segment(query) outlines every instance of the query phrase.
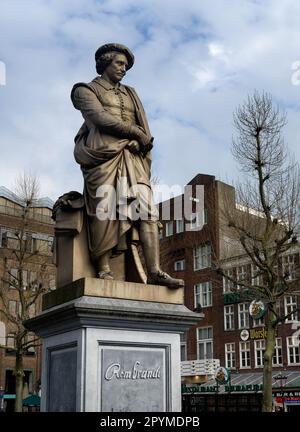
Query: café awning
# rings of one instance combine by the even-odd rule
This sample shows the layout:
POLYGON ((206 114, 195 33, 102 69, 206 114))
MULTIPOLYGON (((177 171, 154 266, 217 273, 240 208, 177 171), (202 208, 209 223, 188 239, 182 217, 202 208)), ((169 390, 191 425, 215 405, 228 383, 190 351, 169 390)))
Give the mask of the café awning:
POLYGON ((23 406, 40 406, 40 396, 36 395, 30 395, 23 399, 23 406))

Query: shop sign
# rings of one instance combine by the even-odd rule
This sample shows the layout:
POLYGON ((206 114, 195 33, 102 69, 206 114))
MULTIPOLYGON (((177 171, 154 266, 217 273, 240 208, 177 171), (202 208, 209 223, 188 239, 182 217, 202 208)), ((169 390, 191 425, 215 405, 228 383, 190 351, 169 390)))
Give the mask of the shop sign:
POLYGON ((225 388, 225 392, 255 392, 262 391, 262 384, 249 384, 247 385, 226 385, 225 388))
MULTIPOLYGON (((254 329, 250 329, 250 339, 253 340, 262 339, 266 339, 268 331, 264 328, 256 328, 254 329)), ((277 329, 276 331, 276 337, 277 335, 277 329)))
POLYGON ((290 404, 300 404, 300 397, 276 397, 275 400, 277 403, 281 404, 285 403, 290 404))
POLYGON ((263 302, 259 300, 253 300, 250 304, 249 309, 249 313, 251 317, 255 320, 257 320, 261 318, 265 315, 267 309, 266 308, 263 302))
POLYGON ((240 338, 242 341, 246 341, 248 340, 250 335, 248 330, 247 329, 243 329, 240 333, 240 338))
POLYGON ((215 373, 215 380, 216 380, 218 384, 225 384, 229 381, 230 377, 230 371, 227 369, 221 366, 222 367, 218 367, 215 373))
MULTIPOLYGON (((226 393, 237 392, 255 392, 262 391, 262 384, 250 384, 246 385, 225 385, 224 389, 226 393)), ((198 385, 190 386, 183 385, 182 388, 182 392, 185 393, 214 393, 218 392, 218 386, 203 386, 198 385)))
POLYGON ((286 391, 282 392, 279 388, 278 391, 274 392, 273 390, 273 397, 280 397, 289 398, 294 397, 299 399, 300 401, 300 391, 286 391))
POLYGON ((232 304, 239 303, 242 301, 247 300, 247 295, 249 292, 250 291, 246 289, 242 291, 244 292, 237 292, 225 293, 223 297, 224 305, 228 305, 232 304))

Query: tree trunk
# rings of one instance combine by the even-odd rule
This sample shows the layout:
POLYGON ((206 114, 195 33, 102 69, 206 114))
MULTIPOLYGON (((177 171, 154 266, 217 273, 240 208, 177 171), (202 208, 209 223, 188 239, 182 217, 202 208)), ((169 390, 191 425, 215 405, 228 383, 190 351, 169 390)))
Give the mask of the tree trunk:
POLYGON ((14 371, 16 382, 16 391, 15 408, 15 412, 22 412, 23 408, 23 379, 24 375, 23 364, 23 355, 21 352, 17 351, 16 356, 15 371, 14 371))
POLYGON ((272 374, 273 364, 272 364, 275 345, 276 330, 273 325, 275 318, 273 313, 270 310, 267 323, 267 328, 266 347, 264 355, 263 380, 263 391, 262 412, 272 412, 272 374))

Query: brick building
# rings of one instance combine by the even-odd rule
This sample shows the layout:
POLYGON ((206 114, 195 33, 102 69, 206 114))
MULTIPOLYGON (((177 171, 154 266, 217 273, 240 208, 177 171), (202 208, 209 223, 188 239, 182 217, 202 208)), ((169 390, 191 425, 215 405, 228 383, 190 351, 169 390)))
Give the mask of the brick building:
MULTIPOLYGON (((52 264, 52 249, 54 230, 54 223, 51 218, 53 202, 47 198, 36 200, 30 211, 26 228, 26 251, 32 255, 23 268, 24 291, 28 288, 28 284, 37 279, 41 266, 47 266, 47 283, 49 288, 55 288, 56 267, 52 264)), ((0 187, 0 281, 2 289, 7 277, 7 269, 11 274, 11 281, 5 289, 7 290, 9 312, 18 315, 20 298, 18 292, 13 283, 13 279, 18 273, 18 264, 13 251, 18 249, 17 233, 22 225, 23 205, 19 197, 4 187, 0 187)), ((0 313, 0 337, 2 348, 0 346, 0 386, 4 391, 4 399, 7 412, 13 410, 15 394, 15 379, 13 372, 15 361, 15 353, 13 349, 15 344, 14 333, 14 325, 6 319, 4 313, 0 313)), ((29 393, 38 391, 41 373, 41 347, 31 347, 24 353, 24 381, 25 385, 24 392, 24 397, 29 393)), ((38 314, 41 310, 41 295, 30 308, 30 317, 38 314)), ((33 338, 34 334, 28 334, 28 339, 33 338)), ((0 309, 4 306, 0 299, 0 309)))
MULTIPOLYGON (((261 402, 262 373, 265 336, 264 317, 256 321, 249 316, 249 304, 241 300, 237 292, 232 292, 229 280, 221 277, 214 269, 214 264, 222 263, 223 268, 238 279, 254 273, 253 267, 242 252, 240 245, 231 238, 222 220, 225 206, 233 206, 238 214, 243 217, 243 208, 235 203, 235 191, 233 187, 217 180, 212 176, 199 174, 189 182, 192 192, 188 200, 197 201, 195 190, 197 184, 204 187, 204 204, 198 215, 193 211, 191 217, 192 223, 187 230, 188 219, 175 220, 174 207, 179 197, 160 203, 160 216, 166 208, 170 208, 170 221, 161 216, 163 226, 161 237, 161 258, 163 268, 172 275, 185 279, 185 304, 189 309, 201 308, 205 318, 198 325, 190 329, 182 343, 182 359, 183 405, 186 409, 198 411, 205 410, 259 410, 261 402), (219 365, 230 370, 230 381, 227 386, 218 386, 214 378, 214 372, 219 365)), ((273 362, 274 392, 274 405, 281 405, 283 395, 285 408, 291 410, 300 405, 300 361, 299 344, 292 335, 297 329, 298 317, 296 313, 283 324, 279 325, 273 362)), ((295 271, 299 266, 299 246, 295 246, 289 253, 282 257, 282 267, 290 272, 291 278, 295 277, 295 271)), ((287 295, 282 300, 278 306, 287 313, 294 307, 300 306, 296 297, 287 295)))

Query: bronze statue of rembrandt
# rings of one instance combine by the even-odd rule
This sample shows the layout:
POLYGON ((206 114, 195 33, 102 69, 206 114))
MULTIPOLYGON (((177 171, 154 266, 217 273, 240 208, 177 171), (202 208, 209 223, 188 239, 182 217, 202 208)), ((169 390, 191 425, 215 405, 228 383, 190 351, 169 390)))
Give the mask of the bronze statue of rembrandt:
MULTIPOLYGON (((98 277, 102 279, 115 279, 111 267, 111 260, 120 253, 132 254, 132 245, 141 244, 147 272, 147 283, 167 286, 171 288, 183 287, 183 280, 173 278, 160 269, 159 250, 158 221, 156 208, 154 204, 150 182, 151 152, 153 141, 142 104, 134 89, 120 83, 125 74, 134 65, 134 55, 125 45, 110 43, 102 46, 95 52, 96 70, 99 75, 89 83, 76 83, 72 89, 71 96, 74 107, 82 112, 84 122, 75 138, 74 156, 82 171, 84 179, 84 199, 87 218, 88 246, 98 277)), ((134 280, 129 276, 134 266, 140 267, 136 254, 133 260, 127 259, 126 280, 134 280)))

